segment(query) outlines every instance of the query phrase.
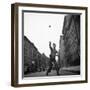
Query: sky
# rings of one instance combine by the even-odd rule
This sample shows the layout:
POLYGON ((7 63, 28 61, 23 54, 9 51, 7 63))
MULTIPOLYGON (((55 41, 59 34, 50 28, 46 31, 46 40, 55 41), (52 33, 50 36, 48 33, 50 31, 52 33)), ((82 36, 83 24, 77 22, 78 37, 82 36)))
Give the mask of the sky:
POLYGON ((49 42, 50 40, 52 44, 51 45, 54 43, 56 44, 56 48, 57 52, 59 49, 59 45, 60 35, 62 35, 62 31, 64 19, 65 15, 63 14, 53 14, 37 13, 24 13, 24 35, 27 36, 27 37, 30 41, 34 43, 34 44, 37 48, 40 53, 45 53, 45 55, 49 57, 50 51, 49 46, 49 42))

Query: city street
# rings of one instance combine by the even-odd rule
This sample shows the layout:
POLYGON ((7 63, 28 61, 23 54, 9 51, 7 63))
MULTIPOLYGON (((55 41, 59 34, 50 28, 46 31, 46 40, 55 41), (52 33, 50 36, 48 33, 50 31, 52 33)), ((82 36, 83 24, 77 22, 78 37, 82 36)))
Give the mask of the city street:
MULTIPOLYGON (((58 76, 69 75, 79 75, 80 73, 80 67, 78 66, 76 67, 62 68, 63 69, 59 70, 59 74, 61 74, 58 76)), ((43 72, 38 72, 27 74, 26 73, 25 77, 35 77, 42 76, 46 76, 46 71, 41 71, 43 72)), ((57 76, 56 71, 57 70, 53 70, 47 75, 50 76, 57 76)))

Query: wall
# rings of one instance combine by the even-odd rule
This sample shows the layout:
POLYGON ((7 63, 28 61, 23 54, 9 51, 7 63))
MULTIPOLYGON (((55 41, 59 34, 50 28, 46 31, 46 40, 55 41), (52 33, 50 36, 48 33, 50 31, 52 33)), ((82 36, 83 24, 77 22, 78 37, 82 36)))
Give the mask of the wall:
POLYGON ((64 45, 65 49, 64 48, 65 52, 65 56, 64 56, 66 60, 65 59, 66 64, 65 62, 66 66, 79 65, 80 65, 80 15, 66 15, 64 20, 63 31, 62 30, 63 34, 64 45))
POLYGON ((43 54, 38 51, 38 48, 33 44, 35 43, 32 43, 25 35, 24 38, 24 72, 27 73, 32 72, 30 73, 35 72, 45 70, 47 66, 46 63, 47 61, 48 63, 48 56, 47 58, 43 52, 43 54))
MULTIPOLYGON (((89 10, 90 8, 89 2, 90 0, 0 0, 0 90, 17 90, 15 89, 22 90, 39 90, 37 89, 42 90, 73 90, 71 89, 76 90, 89 90, 90 88, 90 77, 89 79, 89 83, 85 84, 79 84, 65 85, 61 85, 49 86, 33 87, 29 88, 31 87, 19 88, 14 88, 10 86, 11 70, 10 71, 11 67, 11 9, 10 7, 11 3, 18 2, 23 2, 30 3, 28 2, 35 3, 51 4, 56 4, 69 5, 84 6, 89 6, 89 10)), ((90 71, 89 69, 88 76, 90 76, 90 71)), ((89 28, 88 31, 89 29, 88 33, 90 33, 90 26, 89 28)), ((88 46, 90 46, 90 43, 89 41, 88 45, 89 44, 88 46)), ((90 47, 88 49, 88 53, 90 49, 90 47)), ((88 67, 90 68, 90 64, 88 67)), ((90 20, 90 17, 89 16, 89 20, 90 20)), ((90 61, 87 62, 90 63, 90 61)), ((90 39, 90 34, 89 37, 90 39)), ((89 58, 90 60, 90 55, 89 58)), ((90 12, 88 13, 90 14, 90 12)), ((90 22, 87 22, 89 23, 90 23, 90 22)))
POLYGON ((65 48, 63 36, 62 34, 60 37, 60 44, 59 42, 60 46, 60 51, 59 49, 60 55, 59 53, 60 57, 60 61, 59 59, 60 63, 61 68, 62 67, 66 66, 65 63, 65 48))

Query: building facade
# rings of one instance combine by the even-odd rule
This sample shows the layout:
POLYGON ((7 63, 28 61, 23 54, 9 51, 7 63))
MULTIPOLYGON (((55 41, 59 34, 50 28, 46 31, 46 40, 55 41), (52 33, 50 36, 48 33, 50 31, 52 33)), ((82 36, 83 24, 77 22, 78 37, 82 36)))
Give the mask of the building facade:
POLYGON ((44 71, 47 66, 48 58, 44 55, 46 54, 41 54, 32 42, 25 36, 24 37, 24 71, 25 75, 27 73, 32 73, 37 72, 44 71))
POLYGON ((59 59, 60 67, 64 67, 65 65, 65 49, 64 42, 63 35, 60 36, 59 49, 59 59))
POLYGON ((72 15, 68 14, 70 15, 66 15, 64 21, 63 29, 62 34, 63 32, 63 38, 61 35, 61 38, 60 47, 61 45, 60 50, 61 50, 60 53, 61 51, 60 55, 61 53, 60 58, 62 61, 62 58, 65 66, 80 65, 80 15, 72 15), (64 56, 64 60, 63 58, 64 56))

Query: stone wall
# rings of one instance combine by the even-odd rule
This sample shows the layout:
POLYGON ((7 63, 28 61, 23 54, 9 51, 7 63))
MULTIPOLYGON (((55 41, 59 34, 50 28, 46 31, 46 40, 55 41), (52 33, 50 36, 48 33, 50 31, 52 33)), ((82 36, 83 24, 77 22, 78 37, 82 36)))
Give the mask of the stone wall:
POLYGON ((65 49, 64 42, 63 35, 60 36, 60 40, 59 44, 60 44, 59 48, 59 52, 60 58, 59 57, 60 67, 66 66, 63 64, 65 64, 64 62, 65 60, 65 56, 64 58, 65 54, 65 49))
POLYGON ((65 52, 64 58, 65 56, 65 62, 64 62, 66 66, 76 65, 80 65, 80 15, 72 15, 68 14, 70 15, 66 15, 64 20, 63 31, 62 30, 63 34, 63 37, 65 50, 64 52, 65 52))

